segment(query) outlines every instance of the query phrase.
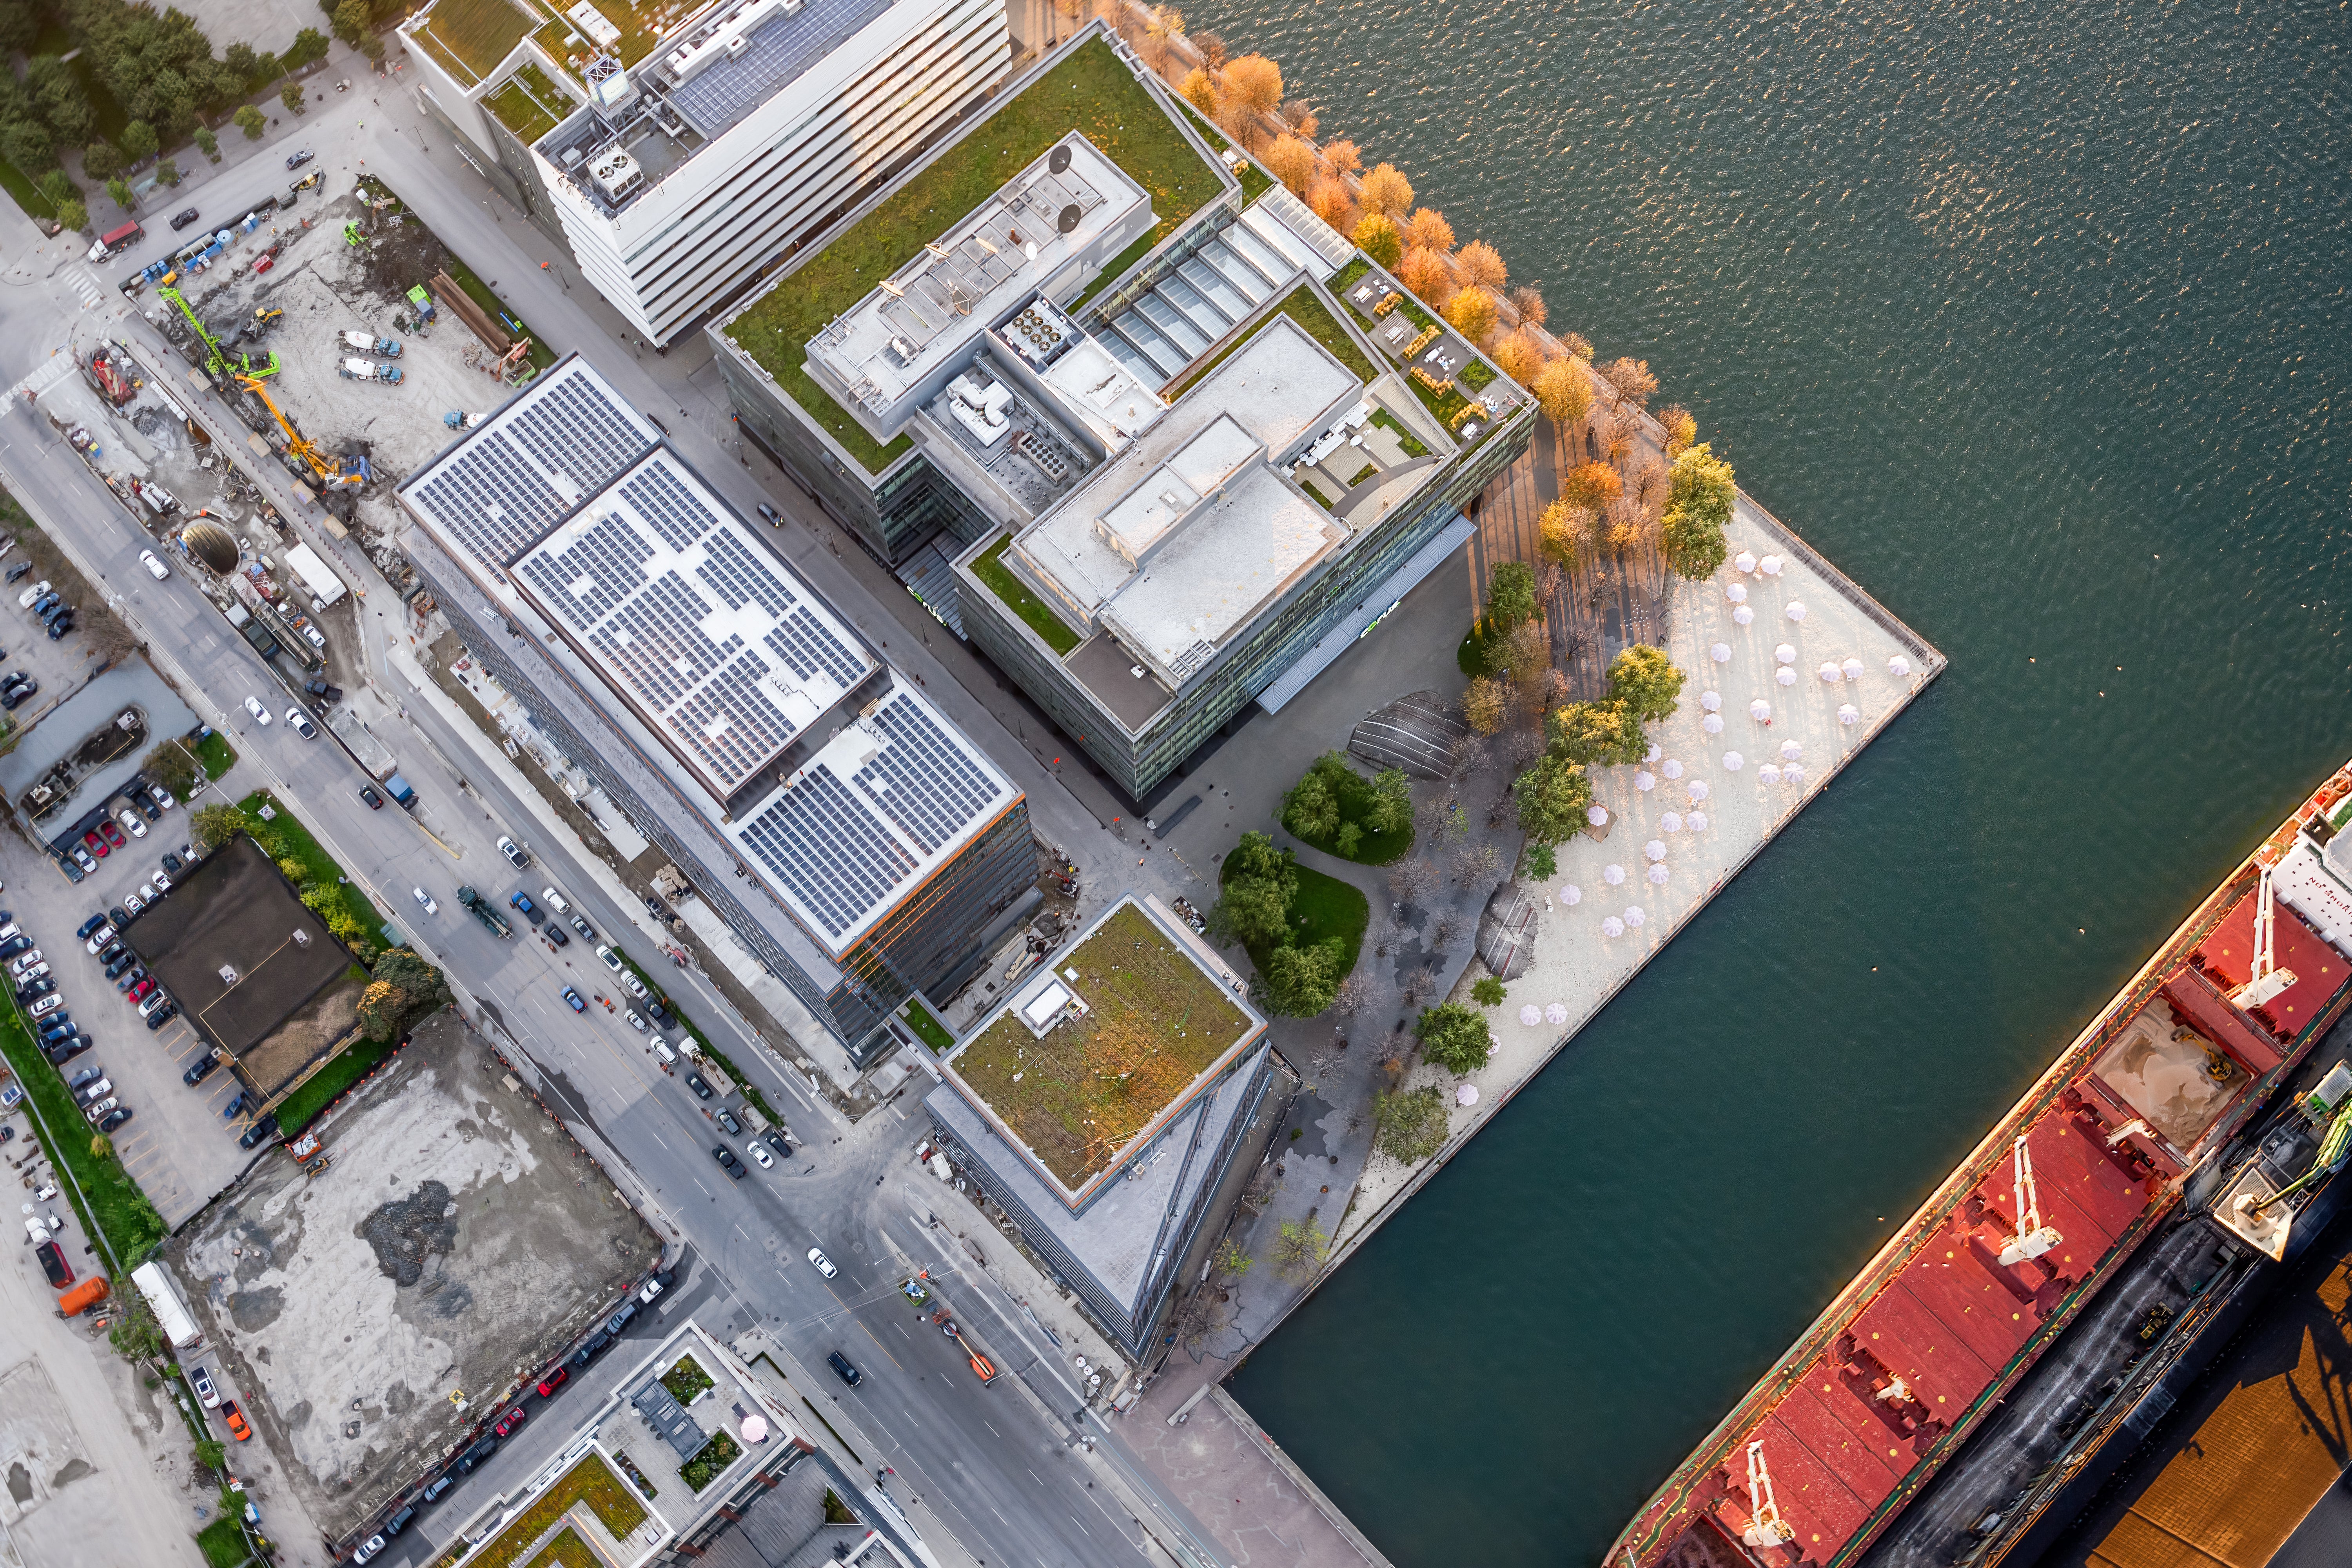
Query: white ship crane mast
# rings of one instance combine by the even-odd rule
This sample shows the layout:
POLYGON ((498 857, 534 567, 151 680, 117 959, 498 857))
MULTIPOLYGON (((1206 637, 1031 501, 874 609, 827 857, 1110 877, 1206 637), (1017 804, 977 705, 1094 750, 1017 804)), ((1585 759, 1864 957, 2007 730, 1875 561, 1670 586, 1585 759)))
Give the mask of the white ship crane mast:
POLYGON ((2020 1135, 2012 1145, 2013 1191, 2019 1230, 2006 1244, 1998 1259, 2002 1266, 2011 1266, 2040 1257, 2060 1245, 2063 1238, 2058 1229, 2043 1223, 2039 1210, 2038 1189, 2027 1139, 2020 1135))
POLYGON ((1780 1514, 1768 1466, 1763 1454, 1763 1444, 1760 1439, 1749 1442, 1747 1450, 1750 1521, 1741 1536, 1746 1545, 1763 1550, 1781 1546, 1794 1540, 1795 1531, 1780 1514))
POLYGON ((2230 1002, 2247 1012, 2264 1005, 2298 983, 2293 971, 2274 966, 2274 921, 2273 868, 2267 864, 2261 867, 2254 916, 2254 951, 2248 982, 2228 994, 2230 1002))

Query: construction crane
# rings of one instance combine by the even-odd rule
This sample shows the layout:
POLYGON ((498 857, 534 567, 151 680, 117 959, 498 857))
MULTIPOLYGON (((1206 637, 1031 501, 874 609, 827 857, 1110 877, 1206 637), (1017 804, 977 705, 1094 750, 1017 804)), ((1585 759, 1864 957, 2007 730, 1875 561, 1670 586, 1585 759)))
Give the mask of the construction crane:
POLYGON ((2265 864, 2261 868, 2254 919, 2254 953, 2248 981, 2230 993, 2228 1000, 2242 1009, 2251 1011, 2271 1001, 2298 983, 2294 972, 2275 966, 2273 952, 2274 929, 2273 868, 2265 864))
POLYGON ((1760 1439, 1751 1442, 1747 1448, 1750 1520, 1741 1537, 1746 1545, 1761 1550, 1786 1545, 1795 1538, 1795 1529, 1780 1515, 1760 1439))
POLYGON ((178 308, 207 351, 206 372, 215 377, 229 376, 256 380, 276 373, 280 368, 275 353, 265 353, 266 366, 257 369, 250 356, 240 353, 232 358, 208 330, 179 290, 167 285, 158 289, 159 296, 178 308))
POLYGON ((307 465, 322 488, 357 489, 373 476, 365 457, 331 458, 299 433, 287 416, 268 396, 258 378, 240 375, 236 378, 238 385, 257 397, 277 421, 287 437, 287 455, 307 465))
POLYGON ((2027 1138, 2021 1135, 2014 1141, 2012 1151, 2014 1203, 2018 1212, 2018 1233, 2008 1240, 1998 1259, 2002 1266, 2011 1266, 2041 1257, 2062 1244, 2063 1237, 2057 1229, 2042 1222, 2038 1205, 2038 1192, 2027 1138))

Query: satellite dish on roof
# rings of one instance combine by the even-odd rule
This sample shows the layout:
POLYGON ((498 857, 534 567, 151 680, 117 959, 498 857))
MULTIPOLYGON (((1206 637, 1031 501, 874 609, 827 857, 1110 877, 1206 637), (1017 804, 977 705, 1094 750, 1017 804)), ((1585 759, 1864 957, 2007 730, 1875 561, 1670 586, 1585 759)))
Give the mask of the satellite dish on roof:
POLYGON ((1057 216, 1056 226, 1058 232, 1066 235, 1074 231, 1081 220, 1082 215, 1080 207, 1074 203, 1065 206, 1057 216))
POLYGON ((1066 171, 1072 161, 1072 150, 1065 143, 1059 143, 1053 148, 1049 155, 1048 165, 1050 173, 1059 174, 1066 171))

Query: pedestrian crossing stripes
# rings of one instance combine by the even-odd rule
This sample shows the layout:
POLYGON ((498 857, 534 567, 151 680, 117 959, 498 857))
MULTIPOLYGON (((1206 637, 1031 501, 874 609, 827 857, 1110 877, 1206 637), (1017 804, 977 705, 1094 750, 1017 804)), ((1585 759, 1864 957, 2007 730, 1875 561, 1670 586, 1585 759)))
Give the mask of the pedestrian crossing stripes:
POLYGON ((10 398, 25 396, 36 397, 73 373, 73 361, 70 353, 59 353, 53 355, 40 367, 11 388, 10 398))
POLYGON ((82 300, 84 309, 97 309, 105 300, 105 289, 96 276, 85 266, 77 266, 65 272, 63 276, 82 300))

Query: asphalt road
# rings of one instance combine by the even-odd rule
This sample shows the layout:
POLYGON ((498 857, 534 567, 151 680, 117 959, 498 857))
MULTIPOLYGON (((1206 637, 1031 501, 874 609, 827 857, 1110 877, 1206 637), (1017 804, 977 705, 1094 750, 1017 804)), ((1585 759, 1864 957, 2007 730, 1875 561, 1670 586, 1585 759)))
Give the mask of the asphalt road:
MULTIPOLYGON (((592 923, 646 954, 656 939, 601 895, 563 843, 551 843, 487 769, 466 771, 467 790, 445 763, 468 753, 421 702, 409 705, 417 743, 386 736, 431 812, 439 844, 396 807, 372 811, 356 795, 364 775, 331 739, 252 725, 242 706, 248 694, 283 710, 283 687, 184 575, 155 583, 137 564, 152 541, 58 436, 19 399, 0 415, 0 478, 143 628, 157 663, 426 953, 478 999, 548 1077, 549 1098, 614 1152, 650 1218, 692 1249, 744 1312, 760 1319, 805 1368, 840 1349, 866 1373, 861 1386, 837 1395, 887 1447, 881 1457, 981 1562, 1089 1565, 1126 1560, 1140 1532, 1108 1487, 1110 1467, 1150 1498, 1161 1538, 1188 1540, 1202 1562, 1207 1535, 1162 1496, 1094 1416, 1076 1423, 1043 1415, 1019 1383, 1064 1416, 1079 1408, 1078 1391, 1061 1359, 980 1276, 947 1286, 950 1300, 1007 1371, 983 1387, 956 1348, 896 1292, 903 1258, 940 1272, 958 1266, 924 1219, 946 1194, 911 1163, 921 1121, 900 1106, 876 1112, 854 1129, 786 1076, 778 1100, 802 1155, 784 1168, 730 1181, 709 1152, 719 1135, 679 1079, 664 1078, 643 1038, 600 1007, 575 1016, 560 997, 567 983, 587 995, 609 977, 580 942, 558 954, 524 932, 500 942, 455 905, 455 886, 473 880, 496 896, 555 881, 592 923), (515 874, 493 848, 499 832, 530 839, 541 864, 515 874), (821 1244, 842 1269, 826 1281, 802 1257, 821 1244), (433 892, 441 912, 427 916, 408 893, 416 885, 433 892), (1101 1447, 1073 1447, 1082 1431, 1101 1447)), ((79 309, 116 310, 111 283, 136 267, 135 255, 106 263, 106 297, 90 300, 85 263, 67 262, 45 280, 0 290, 0 377, 33 372, 79 309)), ((681 971, 665 977, 676 997, 738 1064, 758 1059, 705 981, 681 971)), ((258 157, 222 176, 196 205, 224 215, 284 184, 281 160, 258 157)), ((363 637, 394 635, 393 595, 373 578, 373 602, 360 607, 363 637)), ((134 313, 109 329, 151 348, 156 341, 134 313)), ((303 142, 325 146, 330 114, 313 113, 303 142)), ((282 475, 257 462, 247 469, 283 495, 282 475)))

